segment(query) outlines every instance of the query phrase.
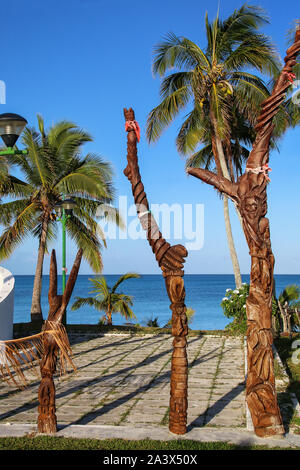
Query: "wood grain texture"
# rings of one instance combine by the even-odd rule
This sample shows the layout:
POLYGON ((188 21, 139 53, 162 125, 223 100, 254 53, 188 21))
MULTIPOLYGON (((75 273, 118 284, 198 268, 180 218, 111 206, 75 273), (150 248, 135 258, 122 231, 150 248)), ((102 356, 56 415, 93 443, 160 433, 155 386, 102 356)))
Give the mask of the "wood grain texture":
MULTIPOLYGON (((61 323, 73 290, 77 278, 82 256, 82 250, 79 250, 70 273, 66 287, 63 295, 57 295, 57 268, 55 252, 53 249, 51 256, 48 299, 49 303, 49 312, 47 320, 44 324, 43 329, 44 333, 43 338, 43 355, 40 363, 41 381, 39 388, 38 395, 39 404, 38 409, 38 432, 43 433, 52 434, 57 431, 57 425, 55 401, 55 386, 53 376, 56 371, 58 355, 60 351, 59 344, 54 338, 52 334, 47 334, 47 331, 52 330, 65 331, 61 323)), ((67 334, 60 336, 63 347, 69 347, 67 334)))
POLYGON ((180 245, 171 246, 163 237, 155 220, 149 209, 149 205, 142 181, 139 169, 137 151, 137 136, 134 125, 129 124, 135 122, 135 115, 133 109, 124 109, 127 135, 127 166, 123 172, 131 183, 133 195, 141 225, 146 232, 148 241, 165 278, 166 289, 171 303, 170 308, 172 312, 172 322, 173 348, 171 364, 169 430, 175 434, 186 434, 187 412, 188 363, 186 347, 187 343, 186 338, 188 331, 185 302, 184 273, 183 268, 187 251, 184 246, 180 245))
POLYGON ((251 415, 255 431, 258 436, 265 437, 278 434, 285 434, 276 395, 272 346, 273 340, 271 320, 272 316, 272 304, 274 257, 271 247, 269 221, 266 217, 267 209, 267 196, 269 148, 274 125, 272 121, 285 97, 286 91, 290 85, 291 73, 296 62, 296 57, 300 50, 300 32, 298 28, 293 45, 288 50, 285 59, 285 65, 273 89, 271 96, 263 102, 256 127, 257 135, 247 161, 245 173, 241 176, 235 184, 225 178, 203 169, 188 168, 188 173, 211 185, 232 198, 236 202, 242 218, 243 228, 248 245, 251 258, 250 289, 246 305, 248 327, 247 332, 247 356, 248 370, 246 388, 246 398, 251 415))

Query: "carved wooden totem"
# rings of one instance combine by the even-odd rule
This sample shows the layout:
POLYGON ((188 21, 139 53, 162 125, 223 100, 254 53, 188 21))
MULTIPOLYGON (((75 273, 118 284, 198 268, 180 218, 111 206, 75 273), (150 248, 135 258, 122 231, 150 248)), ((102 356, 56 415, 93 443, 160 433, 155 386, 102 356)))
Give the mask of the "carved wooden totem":
MULTIPOLYGON (((82 250, 79 250, 70 273, 66 287, 63 295, 57 295, 57 268, 55 252, 53 249, 51 256, 50 273, 48 298, 49 304, 49 312, 48 317, 43 327, 44 334, 43 337, 43 356, 40 363, 41 381, 38 394, 39 404, 38 410, 39 414, 38 419, 38 432, 51 434, 57 432, 57 426, 55 400, 55 387, 53 377, 56 370, 58 355, 60 349, 65 349, 69 344, 67 335, 61 322, 69 301, 77 278, 82 256, 82 250), (47 334, 47 331, 52 331, 57 329, 61 333, 58 335, 59 341, 55 340, 52 334, 47 334), (63 348, 59 348, 61 340, 63 348)), ((61 359, 61 367, 63 367, 62 356, 61 359)))
POLYGON ((188 168, 188 173, 213 186, 236 201, 243 221, 243 228, 249 248, 251 259, 250 290, 246 305, 248 327, 247 332, 247 344, 248 362, 246 393, 246 398, 256 434, 263 437, 279 434, 284 434, 284 430, 276 396, 272 347, 273 339, 271 326, 274 258, 271 248, 269 222, 265 216, 267 212, 267 195, 266 190, 269 179, 268 175, 269 145, 274 126, 272 120, 285 98, 286 91, 294 77, 292 73, 300 47, 300 31, 298 28, 293 45, 288 50, 285 59, 285 65, 273 89, 271 96, 263 102, 256 127, 257 135, 251 152, 248 158, 245 172, 235 184, 221 176, 203 169, 188 168))
POLYGON ((138 216, 141 224, 147 235, 148 241, 160 267, 164 278, 168 295, 171 302, 172 320, 173 350, 171 368, 170 403, 169 422, 169 430, 175 434, 186 434, 187 410, 187 388, 188 368, 186 347, 188 330, 186 314, 183 264, 188 253, 184 246, 180 245, 171 246, 162 236, 156 222, 149 209, 149 205, 139 171, 137 152, 137 140, 139 140, 139 127, 135 119, 134 110, 130 109, 124 109, 125 122, 125 129, 128 133, 127 140, 127 159, 128 163, 124 173, 131 183, 138 216))

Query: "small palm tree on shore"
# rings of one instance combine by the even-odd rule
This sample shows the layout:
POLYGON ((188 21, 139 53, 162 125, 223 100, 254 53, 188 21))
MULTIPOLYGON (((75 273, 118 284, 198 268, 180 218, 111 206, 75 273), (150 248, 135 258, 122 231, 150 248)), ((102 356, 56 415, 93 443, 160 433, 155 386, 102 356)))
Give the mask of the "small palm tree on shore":
POLYGON ((85 305, 91 306, 102 313, 104 310, 106 325, 112 325, 112 313, 119 313, 127 319, 137 318, 130 307, 133 305, 133 297, 116 291, 120 284, 126 280, 134 278, 140 278, 140 275, 136 273, 126 273, 119 278, 112 288, 108 286, 105 277, 101 276, 93 279, 91 278, 88 280, 93 284, 94 288, 90 293, 95 293, 95 297, 89 297, 85 298, 77 297, 72 306, 72 310, 76 310, 85 305))
POLYGON ((299 324, 300 316, 298 310, 300 306, 300 301, 299 303, 300 295, 300 290, 299 286, 295 284, 291 284, 286 286, 281 292, 277 300, 277 304, 281 315, 282 321, 282 327, 283 333, 288 333, 292 336, 292 330, 295 325, 300 326, 299 324))

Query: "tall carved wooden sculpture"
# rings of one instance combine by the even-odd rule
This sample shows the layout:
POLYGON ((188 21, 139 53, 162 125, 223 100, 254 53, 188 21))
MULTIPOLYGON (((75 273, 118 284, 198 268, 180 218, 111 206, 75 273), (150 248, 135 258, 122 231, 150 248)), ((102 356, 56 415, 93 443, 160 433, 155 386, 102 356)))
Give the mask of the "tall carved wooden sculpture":
POLYGON ((200 169, 188 168, 188 173, 213 186, 236 201, 243 221, 243 228, 250 251, 251 261, 250 290, 246 305, 248 327, 247 334, 248 371, 246 389, 246 398, 256 434, 262 437, 285 433, 277 401, 273 365, 271 318, 274 257, 271 248, 269 222, 265 216, 267 212, 267 195, 266 190, 269 179, 268 175, 269 145, 274 126, 272 120, 285 98, 285 93, 290 84, 293 77, 292 71, 295 64, 297 55, 300 50, 300 32, 298 28, 293 45, 288 50, 285 59, 285 65, 274 87, 272 94, 262 105, 261 111, 256 128, 257 133, 253 148, 248 158, 245 172, 235 184, 224 178, 206 170, 200 169))
MULTIPOLYGON (((51 256, 49 287, 48 297, 49 303, 49 311, 48 318, 43 327, 43 354, 40 365, 41 376, 42 376, 38 394, 39 402, 38 431, 41 433, 55 433, 57 430, 57 426, 55 402, 55 387, 53 377, 56 370, 58 354, 61 349, 60 342, 56 341, 52 334, 46 333, 55 330, 62 332, 59 336, 61 342, 65 344, 69 344, 67 335, 61 322, 69 301, 77 278, 82 256, 82 252, 80 249, 78 252, 68 279, 65 290, 63 295, 57 295, 57 268, 55 252, 53 249, 51 256)), ((64 367, 64 361, 61 360, 61 367, 64 367)))
POLYGON ((188 368, 186 348, 187 342, 186 338, 188 331, 186 314, 183 264, 188 251, 181 245, 172 246, 163 238, 155 220, 150 211, 148 201, 144 189, 139 170, 137 152, 137 140, 139 140, 139 127, 135 119, 134 110, 130 109, 124 109, 125 122, 125 129, 128 133, 127 140, 127 157, 128 163, 124 173, 131 183, 134 198, 140 223, 146 232, 148 241, 160 267, 165 281, 167 292, 171 302, 172 320, 173 350, 171 368, 171 379, 169 425, 170 431, 176 434, 186 434, 187 408, 187 386, 188 368))

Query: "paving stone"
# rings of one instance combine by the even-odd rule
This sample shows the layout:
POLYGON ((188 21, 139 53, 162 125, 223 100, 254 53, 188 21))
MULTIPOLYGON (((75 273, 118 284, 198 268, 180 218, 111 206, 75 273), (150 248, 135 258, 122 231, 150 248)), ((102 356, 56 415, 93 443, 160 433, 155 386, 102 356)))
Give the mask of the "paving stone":
MULTIPOLYGON (((172 338, 166 335, 159 337, 153 336, 145 337, 117 336, 100 336, 83 342, 84 336, 74 337, 73 353, 77 368, 76 373, 70 373, 66 377, 56 378, 57 410, 58 422, 67 423, 118 425, 122 423, 130 423, 139 427, 144 424, 157 426, 168 421, 168 411, 170 396, 170 375, 172 347, 172 338)), ((222 337, 202 336, 188 339, 189 376, 188 393, 189 404, 188 409, 188 421, 194 427, 208 425, 233 427, 240 423, 245 426, 245 392, 243 382, 244 353, 241 341, 222 337)), ((39 382, 35 378, 31 385, 24 391, 12 393, 6 385, 0 390, 0 422, 35 423, 37 419, 37 398, 39 382)))

